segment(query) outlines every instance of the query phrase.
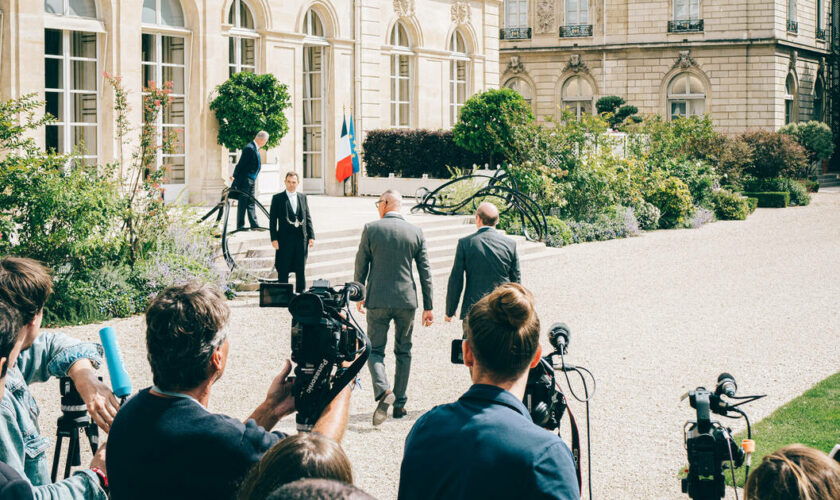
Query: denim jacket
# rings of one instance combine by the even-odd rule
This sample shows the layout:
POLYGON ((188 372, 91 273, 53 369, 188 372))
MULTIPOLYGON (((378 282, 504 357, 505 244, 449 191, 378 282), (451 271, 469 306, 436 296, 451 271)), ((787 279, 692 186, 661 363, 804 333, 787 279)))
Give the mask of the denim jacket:
POLYGON ((28 388, 29 383, 46 381, 50 376, 60 377, 65 376, 73 363, 82 358, 90 359, 97 369, 101 363, 103 351, 100 345, 93 343, 82 343, 63 334, 50 332, 41 334, 31 347, 20 354, 14 367, 8 369, 3 396, 0 402, 0 460, 28 479, 33 486, 33 492, 36 500, 65 500, 80 499, 107 500, 107 495, 100 487, 97 475, 88 469, 78 471, 68 478, 51 484, 51 457, 49 453, 50 441, 47 437, 41 436, 37 420, 39 409, 28 388))

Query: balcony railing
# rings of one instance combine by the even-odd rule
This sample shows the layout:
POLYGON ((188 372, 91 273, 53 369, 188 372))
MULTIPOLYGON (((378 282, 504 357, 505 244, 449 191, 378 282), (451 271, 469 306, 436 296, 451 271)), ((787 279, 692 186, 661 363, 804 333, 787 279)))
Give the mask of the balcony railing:
POLYGON ((504 28, 500 29, 500 40, 522 40, 531 39, 531 27, 525 28, 504 28))
POLYGON ((827 40, 827 34, 825 29, 817 28, 816 31, 816 39, 824 41, 827 40))
POLYGON ((668 32, 671 33, 700 32, 704 32, 704 22, 703 18, 698 20, 674 20, 668 22, 668 32))
POLYGON ((559 38, 585 37, 593 36, 593 26, 590 24, 579 24, 577 25, 570 25, 560 26, 559 31, 559 38))
POLYGON ((796 21, 788 20, 787 23, 787 31, 793 33, 798 33, 798 22, 796 21))

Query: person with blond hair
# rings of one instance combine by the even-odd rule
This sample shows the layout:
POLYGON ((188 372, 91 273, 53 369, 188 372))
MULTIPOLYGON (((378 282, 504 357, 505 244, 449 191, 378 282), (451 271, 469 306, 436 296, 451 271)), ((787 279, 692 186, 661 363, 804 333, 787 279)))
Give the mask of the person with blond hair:
POLYGON ((745 483, 744 494, 745 500, 833 500, 840 499, 840 465, 823 452, 800 444, 791 444, 763 457, 761 464, 752 472, 745 483))

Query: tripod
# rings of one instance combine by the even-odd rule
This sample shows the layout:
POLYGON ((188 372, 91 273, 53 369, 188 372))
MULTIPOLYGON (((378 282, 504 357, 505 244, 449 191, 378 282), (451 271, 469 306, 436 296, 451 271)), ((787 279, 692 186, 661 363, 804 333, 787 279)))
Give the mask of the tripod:
POLYGON ((84 430, 89 442, 93 453, 97 451, 99 440, 98 428, 87 412, 85 404, 72 381, 69 377, 61 377, 60 382, 61 404, 62 415, 57 419, 57 437, 51 475, 52 482, 56 481, 58 467, 60 461, 63 438, 69 438, 63 478, 69 477, 72 466, 81 466, 80 441, 80 431, 84 430))

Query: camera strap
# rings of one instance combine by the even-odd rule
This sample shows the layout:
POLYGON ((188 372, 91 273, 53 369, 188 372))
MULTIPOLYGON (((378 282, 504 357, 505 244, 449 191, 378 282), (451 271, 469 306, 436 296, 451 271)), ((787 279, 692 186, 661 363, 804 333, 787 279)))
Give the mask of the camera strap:
POLYGON ((569 416, 572 443, 571 447, 574 461, 579 489, 579 491, 582 491, 582 481, 581 466, 580 462, 581 458, 580 447, 580 437, 578 427, 574 416, 571 410, 568 406, 566 410, 569 416))

